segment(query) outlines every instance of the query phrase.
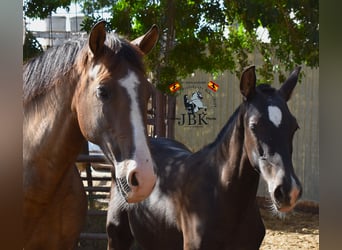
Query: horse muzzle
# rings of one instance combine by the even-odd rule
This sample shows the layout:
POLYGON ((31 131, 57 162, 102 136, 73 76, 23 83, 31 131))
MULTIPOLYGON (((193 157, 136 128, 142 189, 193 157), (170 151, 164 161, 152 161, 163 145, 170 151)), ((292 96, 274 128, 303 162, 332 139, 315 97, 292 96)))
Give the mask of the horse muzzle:
POLYGON ((290 176, 291 181, 287 182, 283 182, 280 184, 276 186, 274 190, 270 192, 271 198, 276 208, 279 212, 285 212, 283 213, 289 212, 294 208, 297 202, 300 198, 302 193, 302 189, 301 185, 298 180, 294 177, 290 176))
POLYGON ((125 199, 129 203, 134 203, 139 202, 143 200, 149 196, 153 189, 155 185, 156 181, 156 176, 154 172, 152 163, 151 161, 139 162, 135 160, 124 160, 124 161, 117 163, 115 167, 116 178, 116 182, 119 190, 121 194, 125 199))

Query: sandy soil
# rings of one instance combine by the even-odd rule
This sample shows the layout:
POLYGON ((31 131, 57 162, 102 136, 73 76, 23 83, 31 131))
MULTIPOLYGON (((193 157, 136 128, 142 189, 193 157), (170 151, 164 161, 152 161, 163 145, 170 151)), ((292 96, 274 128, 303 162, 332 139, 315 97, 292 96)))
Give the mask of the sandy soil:
POLYGON ((278 218, 274 216, 268 211, 264 209, 261 209, 262 216, 266 227, 266 235, 262 244, 260 250, 285 250, 289 249, 294 250, 301 249, 305 250, 310 249, 319 249, 319 217, 318 213, 303 212, 297 211, 292 212, 288 215, 283 220, 278 218))
MULTIPOLYGON (((298 211, 292 212, 284 219, 280 219, 274 216, 268 211, 265 209, 261 209, 261 213, 266 227, 266 234, 260 250, 296 250, 300 249, 304 250, 315 249, 319 249, 319 218, 318 213, 302 212, 298 211)), ((105 232, 105 216, 92 216, 92 220, 87 221, 86 231, 91 232, 105 232)), ((106 249, 106 240, 82 240, 78 248, 80 250, 97 250, 106 249)))

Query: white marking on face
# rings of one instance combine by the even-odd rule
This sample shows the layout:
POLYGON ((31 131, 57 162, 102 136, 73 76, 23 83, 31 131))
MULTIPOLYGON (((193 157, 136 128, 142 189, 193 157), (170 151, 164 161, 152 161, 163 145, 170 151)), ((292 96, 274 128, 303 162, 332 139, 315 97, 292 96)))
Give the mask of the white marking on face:
MULTIPOLYGON (((119 162, 115 161, 115 176, 118 178, 124 178, 128 177, 128 175, 129 171, 130 171, 136 167, 136 162, 133 160, 125 160, 121 162, 119 162)), ((128 178, 127 181, 128 182, 129 182, 128 178)))
POLYGON ((283 169, 278 167, 279 166, 283 166, 283 161, 281 155, 276 152, 275 152, 272 158, 272 162, 259 159, 259 163, 260 169, 261 172, 263 177, 267 183, 268 187, 268 192, 273 193, 276 188, 280 183, 285 173, 283 169), (275 170, 276 172, 275 176, 273 176, 274 172, 275 170), (267 166, 271 164, 271 167, 267 166))
POLYGON ((282 113, 280 109, 278 107, 274 106, 269 106, 268 109, 269 120, 277 127, 281 124, 282 118, 282 113))
POLYGON ((145 128, 143 122, 142 114, 140 112, 139 106, 137 101, 138 99, 136 90, 139 84, 139 81, 135 73, 130 70, 127 75, 123 78, 119 80, 119 84, 126 89, 131 101, 130 114, 130 119, 133 129, 133 142, 135 146, 135 151, 133 161, 135 161, 135 164, 131 163, 129 164, 131 168, 138 168, 145 169, 136 174, 138 179, 140 179, 139 185, 141 186, 145 185, 147 189, 148 185, 154 185, 155 181, 155 175, 153 171, 153 163, 152 159, 146 140, 145 132, 145 128))
POLYGON ((145 131, 143 123, 142 115, 140 112, 139 106, 137 101, 138 99, 136 91, 138 84, 139 86, 139 81, 135 73, 131 71, 130 70, 126 77, 123 78, 119 80, 119 84, 124 88, 126 89, 130 98, 131 103, 130 116, 131 123, 133 127, 134 136, 134 140, 135 144, 139 143, 141 145, 135 145, 136 149, 143 150, 147 153, 149 152, 146 143, 145 144, 146 139, 144 131, 145 131), (142 146, 146 148, 143 149, 138 146, 142 146))

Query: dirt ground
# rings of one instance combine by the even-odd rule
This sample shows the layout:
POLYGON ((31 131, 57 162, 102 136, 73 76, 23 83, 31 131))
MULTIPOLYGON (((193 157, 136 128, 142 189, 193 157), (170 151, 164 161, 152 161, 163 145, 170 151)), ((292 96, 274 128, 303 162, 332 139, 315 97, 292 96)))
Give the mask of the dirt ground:
MULTIPOLYGON (((318 212, 310 212, 294 211, 287 215, 285 219, 281 219, 272 215, 273 214, 262 207, 261 212, 266 228, 266 234, 260 250, 296 250, 300 249, 304 250, 315 249, 319 249, 319 217, 318 212)), ((93 216, 91 221, 88 219, 86 228, 88 232, 105 232, 105 216, 93 216)), ((88 250, 106 250, 106 240, 82 240, 77 249, 88 250)))
POLYGON ((280 219, 274 216, 268 211, 265 209, 261 209, 261 213, 266 227, 266 235, 262 244, 260 250, 294 250, 301 249, 305 250, 310 249, 319 249, 319 216, 317 212, 310 212, 294 211, 287 215, 285 219, 280 219))
MULTIPOLYGON (((257 197, 258 203, 261 208, 261 212, 266 228, 266 234, 262 244, 260 250, 300 250, 319 249, 319 211, 318 204, 307 201, 302 201, 296 206, 295 211, 291 212, 283 219, 274 216, 267 208, 268 205, 267 198, 261 197, 257 197)), ((97 216, 88 216, 86 224, 83 232, 92 233, 106 233, 105 229, 106 215, 99 215, 97 216)), ((82 239, 79 243, 78 250, 105 250, 107 245, 107 239, 97 240, 90 240, 82 239)), ((107 202, 99 202, 97 199, 91 209, 100 210, 107 210, 107 202)), ((99 186, 105 186, 109 183, 98 183, 99 186)))

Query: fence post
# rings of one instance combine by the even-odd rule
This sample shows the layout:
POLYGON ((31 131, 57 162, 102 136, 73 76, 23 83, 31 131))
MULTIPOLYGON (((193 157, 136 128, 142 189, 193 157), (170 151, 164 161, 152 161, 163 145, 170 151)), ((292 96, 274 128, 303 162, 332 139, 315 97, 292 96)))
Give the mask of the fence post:
POLYGON ((165 122, 166 114, 166 96, 160 91, 156 89, 155 90, 155 135, 159 137, 165 137, 166 135, 166 126, 165 122))
POLYGON ((176 102, 176 97, 177 96, 169 95, 167 97, 168 102, 167 109, 167 137, 173 139, 175 138, 175 120, 176 102))

